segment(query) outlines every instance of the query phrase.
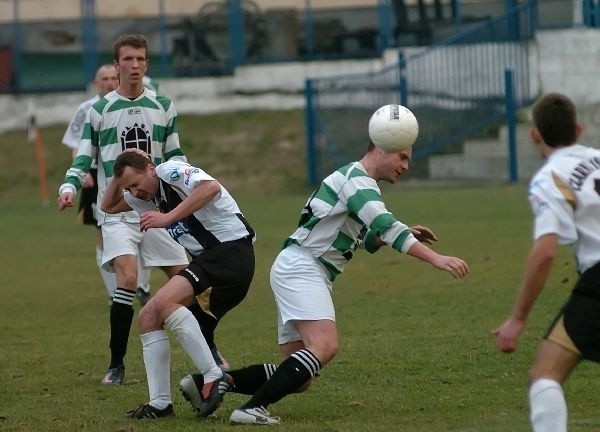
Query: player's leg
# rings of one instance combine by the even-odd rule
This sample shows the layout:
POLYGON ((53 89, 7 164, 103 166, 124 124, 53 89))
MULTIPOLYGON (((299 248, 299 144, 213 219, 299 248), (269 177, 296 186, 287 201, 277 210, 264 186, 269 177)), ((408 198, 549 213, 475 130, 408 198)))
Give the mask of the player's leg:
POLYGON ((298 247, 291 246, 281 251, 271 269, 271 284, 278 308, 279 325, 278 330, 278 338, 281 354, 285 358, 273 374, 254 394, 249 401, 233 412, 230 418, 230 423, 259 423, 278 424, 280 419, 269 415, 265 408, 289 394, 301 391, 309 386, 313 378, 318 375, 321 367, 332 359, 337 352, 338 340, 334 308, 330 293, 330 284, 323 271, 308 252, 298 247))
MULTIPOLYGON (((202 382, 198 382, 198 388, 194 395, 196 399, 193 404, 199 416, 204 417, 212 413, 220 404, 222 397, 218 390, 220 381, 224 378, 223 373, 215 362, 197 321, 186 306, 196 301, 191 281, 182 276, 174 276, 157 293, 149 304, 152 308, 144 308, 140 315, 141 329, 142 333, 155 330, 163 320, 166 327, 170 329, 193 362, 200 373, 200 378, 202 382)), ((200 274, 199 270, 194 268, 194 274, 200 274)), ((190 273, 182 272, 182 275, 190 273)))
POLYGON ((102 225, 104 247, 103 266, 108 269, 113 268, 116 274, 117 284, 111 308, 110 317, 111 337, 110 341, 111 357, 109 368, 102 382, 107 385, 117 385, 122 383, 125 371, 124 358, 126 354, 128 339, 134 312, 133 306, 137 285, 137 258, 139 243, 142 238, 138 225, 119 221, 120 222, 109 222, 102 225))
POLYGON ((97 227, 96 232, 97 230, 96 249, 96 262, 102 279, 108 294, 109 300, 109 305, 112 305, 112 299, 115 293, 117 285, 116 274, 112 272, 105 270, 102 265, 103 253, 103 248, 102 233, 100 227, 97 227))
POLYGON ((138 258, 138 265, 137 286, 136 295, 141 306, 143 306, 149 301, 152 296, 150 291, 150 287, 151 269, 143 267, 138 258))
POLYGON ((562 385, 581 358, 578 354, 565 348, 550 340, 544 340, 541 344, 535 361, 529 373, 529 390, 530 418, 532 426, 534 432, 554 432, 567 431, 567 407, 563 392, 562 385))

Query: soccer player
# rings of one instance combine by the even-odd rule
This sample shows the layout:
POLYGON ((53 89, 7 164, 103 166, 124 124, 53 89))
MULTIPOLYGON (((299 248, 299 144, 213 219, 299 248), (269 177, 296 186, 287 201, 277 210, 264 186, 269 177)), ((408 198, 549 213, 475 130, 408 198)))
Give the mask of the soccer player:
POLYGON ((280 419, 269 414, 266 408, 289 394, 306 390, 322 368, 332 360, 338 351, 338 335, 331 293, 332 283, 343 270, 359 246, 373 253, 386 244, 398 251, 425 261, 457 278, 463 278, 469 271, 467 263, 460 258, 440 255, 424 244, 438 239, 428 227, 418 226, 410 228, 399 220, 387 210, 378 185, 379 180, 394 183, 408 170, 412 154, 412 147, 396 152, 385 152, 371 141, 362 159, 349 163, 325 178, 317 189, 310 197, 302 210, 298 227, 286 240, 271 269, 270 280, 278 311, 278 340, 282 362, 278 365, 255 365, 229 372, 222 387, 226 390, 253 395, 250 399, 230 415, 230 422, 234 424, 257 424, 270 425, 280 423, 280 419))
POLYGON ((170 389, 169 344, 165 327, 170 329, 200 372, 196 380, 187 380, 182 387, 182 392, 195 408, 199 417, 209 416, 220 404, 222 397, 218 385, 226 378, 213 358, 207 339, 213 341, 215 328, 222 317, 245 298, 252 280, 255 264, 253 245, 255 233, 226 189, 216 180, 199 168, 180 161, 168 161, 156 166, 141 150, 131 149, 118 156, 115 163, 113 181, 109 183, 102 201, 102 209, 110 214, 135 209, 140 215, 140 229, 163 228, 189 252, 192 258, 189 266, 168 281, 140 312, 140 331, 149 389, 150 401, 127 413, 126 417, 139 419, 165 417, 174 415, 170 389), (198 303, 202 309, 201 332, 197 321, 186 307, 198 303))
MULTIPOLYGON (((115 274, 102 268, 103 243, 101 231, 96 218, 95 211, 98 192, 97 181, 97 164, 94 160, 82 186, 78 212, 83 224, 97 227, 96 252, 96 262, 105 286, 109 296, 109 305, 111 305, 117 284, 115 274)), ((63 136, 62 143, 72 150, 74 159, 76 157, 84 126, 87 113, 92 105, 111 91, 115 90, 118 84, 117 72, 113 64, 106 64, 98 67, 93 84, 97 88, 98 94, 79 105, 63 136)), ((150 299, 150 269, 144 269, 138 262, 138 288, 135 295, 143 306, 150 299)), ((149 85, 145 86, 152 89, 149 85)))
POLYGON ((544 96, 533 106, 534 127, 531 132, 532 140, 547 162, 530 181, 529 198, 534 215, 534 242, 529 253, 519 292, 509 317, 494 331, 496 346, 503 352, 512 353, 517 349, 517 341, 524 328, 535 301, 545 284, 554 261, 558 244, 573 244, 579 277, 567 301, 555 318, 539 347, 536 358, 529 372, 529 387, 530 421, 535 432, 559 432, 567 430, 567 410, 562 385, 582 358, 600 362, 600 151, 577 143, 582 129, 576 119, 576 109, 572 101, 564 95, 551 93, 544 96))
POLYGON ((92 105, 86 116, 86 121, 77 155, 67 172, 64 181, 59 190, 58 206, 60 210, 71 207, 77 190, 81 188, 93 160, 98 161, 98 178, 97 217, 104 241, 103 266, 116 272, 117 286, 113 299, 110 315, 111 334, 110 339, 111 361, 101 384, 110 385, 122 384, 125 373, 124 358, 126 354, 129 333, 133 317, 133 300, 136 294, 138 258, 144 267, 159 267, 164 269, 168 276, 173 276, 188 264, 186 251, 169 237, 165 230, 159 229, 140 232, 139 215, 134 211, 108 215, 99 208, 107 183, 111 179, 115 158, 127 148, 139 148, 149 154, 156 163, 172 159, 186 161, 185 156, 180 148, 176 124, 177 116, 174 106, 168 98, 161 96, 143 86, 142 79, 148 67, 148 44, 143 35, 125 35, 118 38, 114 46, 114 64, 119 77, 119 84, 116 90, 109 93, 92 105))

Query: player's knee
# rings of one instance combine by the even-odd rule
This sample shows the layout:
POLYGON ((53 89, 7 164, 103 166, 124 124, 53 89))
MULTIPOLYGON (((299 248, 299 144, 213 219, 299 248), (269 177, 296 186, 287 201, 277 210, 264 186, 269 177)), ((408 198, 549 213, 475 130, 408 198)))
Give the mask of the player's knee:
POLYGON ((157 309, 157 305, 155 301, 154 302, 155 298, 151 298, 145 306, 140 310, 139 315, 139 326, 141 334, 153 331, 158 330, 162 328, 162 323, 160 311, 157 309))

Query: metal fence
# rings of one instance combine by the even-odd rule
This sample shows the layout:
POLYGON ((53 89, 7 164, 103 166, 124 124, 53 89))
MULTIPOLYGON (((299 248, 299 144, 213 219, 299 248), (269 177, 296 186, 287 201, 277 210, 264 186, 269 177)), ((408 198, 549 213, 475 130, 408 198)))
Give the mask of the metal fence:
MULTIPOLYGON (((367 126, 369 117, 376 108, 387 103, 400 103, 409 107, 420 121, 420 132, 413 157, 416 161, 435 152, 442 152, 476 132, 491 126, 506 117, 506 93, 510 90, 516 107, 528 105, 534 100, 529 87, 529 41, 533 37, 539 15, 536 0, 526 0, 506 14, 472 27, 460 34, 449 38, 440 43, 415 53, 410 50, 403 52, 397 66, 389 67, 376 73, 341 76, 308 80, 306 88, 306 108, 309 182, 314 184, 334 168, 362 156, 368 143, 367 126), (506 70, 512 71, 513 89, 506 89, 506 70)), ((415 176, 428 176, 426 171, 412 170, 415 176)))
MULTIPOLYGON (((250 63, 377 57, 388 47, 428 46, 504 12, 509 5, 517 4, 525 0, 419 0, 415 2, 395 0, 365 0, 366 6, 342 7, 314 8, 310 0, 285 2, 296 6, 274 7, 260 7, 260 0, 189 0, 189 14, 170 13, 168 0, 143 0, 144 10, 154 10, 154 15, 132 16, 125 18, 97 15, 99 0, 71 0, 79 14, 67 19, 27 19, 23 9, 34 0, 0 0, 0 5, 10 18, 0 17, 0 92, 26 92, 79 90, 86 87, 99 64, 112 61, 112 44, 120 33, 143 33, 150 41, 150 75, 157 77, 200 76, 232 74, 237 66, 250 63)), ((586 23, 595 26, 598 0, 544 0, 539 7, 540 25, 570 27, 575 23, 571 9, 576 2, 585 1, 586 23)), ((48 7, 52 2, 44 1, 41 6, 48 7)))

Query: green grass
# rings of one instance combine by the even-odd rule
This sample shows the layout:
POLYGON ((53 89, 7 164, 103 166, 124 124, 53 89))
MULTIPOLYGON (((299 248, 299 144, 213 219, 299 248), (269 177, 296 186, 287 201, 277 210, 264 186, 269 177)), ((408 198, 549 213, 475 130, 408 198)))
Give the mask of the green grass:
MULTIPOLYGON (((338 355, 307 394, 289 396, 269 409, 284 420, 281 431, 528 431, 525 379, 539 340, 568 293, 576 276, 569 249, 562 249, 547 286, 534 310, 518 351, 510 357, 495 350, 489 331, 507 315, 516 292, 531 239, 531 217, 524 185, 496 187, 407 187, 401 184, 383 188, 388 207, 405 223, 429 225, 440 237, 435 250, 467 259, 472 274, 461 282, 405 255, 385 249, 374 255, 359 252, 333 287, 341 344, 338 355)), ((108 311, 106 295, 95 266, 93 229, 75 224, 75 212, 60 213, 53 207, 56 189, 69 161, 68 150, 59 144, 63 125, 44 129, 52 206, 43 207, 40 202, 32 145, 25 143, 23 130, 0 135, 0 144, 13 150, 3 152, 0 161, 0 215, 1 296, 0 333, 0 431, 223 431, 232 429, 226 422, 231 411, 245 400, 244 396, 228 395, 216 418, 199 423, 177 390, 177 380, 193 367, 172 337, 172 388, 177 418, 161 421, 124 421, 119 416, 148 399, 139 338, 134 324, 130 338, 125 386, 105 389, 99 383, 108 361, 108 311)), ((216 335, 220 347, 234 366, 277 361, 275 309, 268 283, 268 269, 284 237, 292 231, 305 198, 301 112, 281 113, 248 113, 181 119, 180 130, 188 155, 211 173, 222 177, 257 231, 257 271, 248 299, 224 318, 216 335)), ((600 380, 600 370, 584 362, 566 384, 571 432, 600 429, 595 384, 600 380)), ((164 280, 164 276, 154 271, 152 280, 155 290, 164 280)), ((236 431, 255 430, 251 427, 237 427, 236 431)))

